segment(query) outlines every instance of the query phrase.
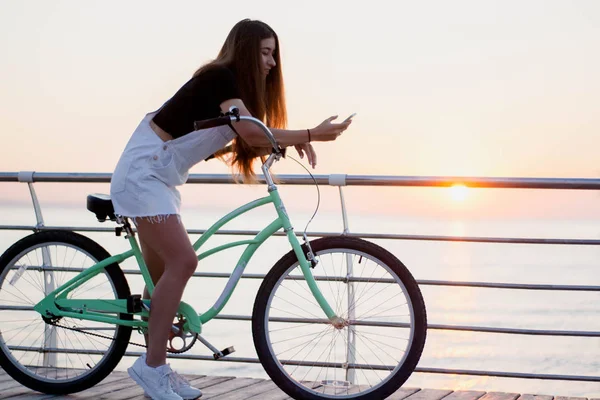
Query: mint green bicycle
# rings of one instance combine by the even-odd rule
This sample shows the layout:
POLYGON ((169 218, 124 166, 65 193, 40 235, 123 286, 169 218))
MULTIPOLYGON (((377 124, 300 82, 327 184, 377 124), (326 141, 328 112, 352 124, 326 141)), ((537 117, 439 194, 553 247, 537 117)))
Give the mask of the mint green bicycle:
MULTIPOLYGON (((246 266, 260 245, 280 229, 284 230, 292 248, 270 270, 257 292, 252 317, 253 340, 260 362, 273 381, 290 396, 297 399, 383 399, 397 390, 414 371, 424 347, 427 329, 426 310, 419 287, 406 267, 392 254, 376 244, 343 235, 308 241, 305 234, 303 244, 297 239, 269 168, 284 155, 268 128, 257 119, 241 116, 234 109, 226 116, 202 122, 201 127, 233 124, 242 120, 252 121, 261 127, 271 142, 274 150, 262 167, 269 194, 238 208, 216 222, 192 245, 197 252, 210 237, 228 222, 250 210, 271 203, 279 216, 252 239, 232 242, 204 251, 197 256, 199 260, 236 246, 246 246, 222 293, 212 308, 200 314, 191 305, 181 302, 173 326, 168 351, 182 354, 199 341, 212 350, 215 360, 227 356, 233 349, 218 350, 201 336, 202 326, 218 315, 230 298, 246 266)), ((124 234, 132 249, 113 256, 91 239, 71 231, 44 231, 31 234, 11 246, 0 258, 0 366, 16 380, 34 390, 52 394, 67 394, 87 389, 104 379, 118 364, 129 345, 132 329, 146 330, 151 302, 132 294, 119 264, 134 256, 150 294, 154 288, 129 219, 115 216, 110 197, 90 194, 87 206, 101 222, 110 219, 117 222, 116 235, 124 234)))

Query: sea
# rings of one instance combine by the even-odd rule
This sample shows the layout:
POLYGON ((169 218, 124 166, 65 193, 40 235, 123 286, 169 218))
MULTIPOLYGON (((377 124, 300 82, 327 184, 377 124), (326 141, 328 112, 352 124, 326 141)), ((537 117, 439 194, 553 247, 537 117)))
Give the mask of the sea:
MULTIPOLYGON (((389 250, 405 264, 417 280, 431 280, 600 286, 600 245, 478 243, 451 241, 370 239, 389 250)), ((547 330, 574 330, 600 333, 600 292, 497 289, 421 285, 430 324, 547 330)), ((419 367, 425 368, 600 377, 600 337, 564 337, 484 333, 430 329, 419 367)), ((421 212, 402 211, 403 205, 380 207, 353 207, 350 198, 348 210, 348 229, 354 233, 574 239, 600 239, 600 219, 597 210, 572 217, 543 218, 536 213, 489 218, 450 212, 430 217, 421 212)), ((600 382, 529 379, 434 373, 414 373, 403 386, 435 389, 464 390, 596 398, 600 397, 600 382)), ((222 190, 226 194, 208 198, 195 194, 182 209, 182 219, 188 229, 206 229, 228 210, 249 200, 254 192, 235 197, 229 190, 222 190)), ((42 208, 45 226, 110 227, 112 223, 99 223, 85 208, 85 198, 73 201, 43 191, 42 208)), ((203 336, 218 348, 235 346, 235 357, 256 357, 249 322, 214 320, 203 326, 203 336)), ((181 373, 267 378, 260 364, 171 359, 170 364, 181 373)), ((320 210, 309 225, 308 232, 341 233, 344 229, 337 191, 322 192, 320 210)), ((210 308, 225 285, 227 279, 211 278, 194 278, 189 283, 183 298, 201 312, 210 308)), ((265 273, 290 248, 284 237, 273 237, 259 249, 247 267, 246 273, 265 273)), ((313 214, 316 198, 314 191, 303 197, 300 189, 293 189, 287 209, 297 232, 302 232, 313 214)), ((22 200, 0 204, 0 225, 35 226, 35 214, 25 195, 22 200)), ((224 310, 224 314, 251 315, 258 283, 254 280, 242 280, 224 310)), ((241 252, 238 248, 206 258, 199 264, 198 272, 231 272, 241 252)), ((234 230, 259 230, 270 222, 274 215, 273 211, 260 209, 243 216, 223 228, 234 230)), ((82 232, 113 254, 126 250, 128 242, 110 232, 82 232)), ((0 230, 0 252, 31 232, 26 230, 0 230)), ((230 240, 240 240, 240 236, 217 235, 206 244, 211 247, 230 240)), ((141 293, 144 284, 139 276, 129 275, 132 293, 141 293)), ((212 352, 198 343, 188 353, 209 356, 212 352)), ((135 359, 125 357, 116 369, 125 370, 135 359)), ((143 342, 139 334, 133 333, 132 341, 143 342)), ((192 234, 190 240, 195 241, 200 235, 192 234)), ((130 346, 129 351, 139 351, 138 347, 130 346)), ((130 263, 123 268, 135 268, 130 263)))

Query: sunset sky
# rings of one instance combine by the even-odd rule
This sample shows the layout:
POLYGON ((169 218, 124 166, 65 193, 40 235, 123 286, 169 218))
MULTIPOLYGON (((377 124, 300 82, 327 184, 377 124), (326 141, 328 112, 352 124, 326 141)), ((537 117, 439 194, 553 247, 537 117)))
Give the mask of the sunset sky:
MULTIPOLYGON (((387 1, 226 1, 52 1, 0 0, 0 120, 3 142, 0 152, 0 171, 34 170, 38 171, 111 172, 130 134, 146 112, 156 109, 176 91, 200 65, 214 58, 233 24, 245 17, 266 21, 279 35, 287 97, 290 129, 312 128, 330 115, 358 113, 351 128, 335 143, 317 144, 317 174, 336 173, 394 175, 550 177, 600 178, 600 50, 600 2, 594 1, 387 1)), ((218 161, 196 166, 191 172, 228 172, 218 161)), ((295 163, 281 163, 278 173, 304 173, 295 163)))

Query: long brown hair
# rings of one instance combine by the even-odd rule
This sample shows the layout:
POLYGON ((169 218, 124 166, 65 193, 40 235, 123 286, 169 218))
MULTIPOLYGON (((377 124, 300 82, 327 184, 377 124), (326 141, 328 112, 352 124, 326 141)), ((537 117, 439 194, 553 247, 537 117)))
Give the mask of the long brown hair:
MULTIPOLYGON (((236 24, 229 33, 216 59, 200 68, 195 72, 194 77, 210 67, 219 65, 229 67, 235 75, 241 98, 250 113, 256 118, 261 120, 269 127, 281 129, 287 127, 287 116, 278 37, 274 30, 266 23, 256 20, 244 19, 236 24), (265 80, 261 59, 261 41, 270 38, 274 38, 276 44, 273 56, 276 66, 271 69, 265 80)), ((229 163, 235 171, 241 173, 245 181, 256 181, 256 176, 252 168, 253 161, 257 158, 256 152, 240 138, 236 137, 233 143, 233 153, 229 163)), ((222 154, 216 153, 222 158, 222 154)))

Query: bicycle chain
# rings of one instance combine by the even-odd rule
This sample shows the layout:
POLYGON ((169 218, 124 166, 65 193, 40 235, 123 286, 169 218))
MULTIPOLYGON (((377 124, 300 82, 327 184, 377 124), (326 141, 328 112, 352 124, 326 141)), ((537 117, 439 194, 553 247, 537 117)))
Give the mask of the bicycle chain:
MULTIPOLYGON (((82 333, 88 335, 115 341, 115 338, 91 332, 85 331, 81 329, 62 325, 56 323, 51 321, 46 321, 47 324, 54 326, 65 329, 82 333)), ((145 345, 129 341, 128 344, 129 344, 140 347, 147 348, 147 345, 145 345)), ((176 353, 172 351, 171 351, 167 349, 167 352, 176 353)))
MULTIPOLYGON (((45 322, 50 325, 65 329, 82 333, 88 335, 101 338, 110 340, 115 341, 115 338, 95 333, 82 330, 78 328, 60 325, 50 320, 45 320, 45 322)), ((129 341, 128 344, 144 348, 147 348, 147 345, 137 343, 129 341)), ((180 354, 188 350, 182 351, 178 351, 170 350, 168 347, 165 352, 175 354, 180 354)), ((196 341, 194 340, 193 344, 196 341)))

